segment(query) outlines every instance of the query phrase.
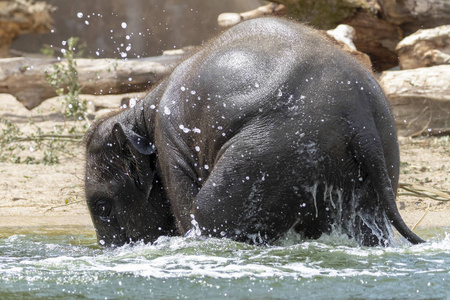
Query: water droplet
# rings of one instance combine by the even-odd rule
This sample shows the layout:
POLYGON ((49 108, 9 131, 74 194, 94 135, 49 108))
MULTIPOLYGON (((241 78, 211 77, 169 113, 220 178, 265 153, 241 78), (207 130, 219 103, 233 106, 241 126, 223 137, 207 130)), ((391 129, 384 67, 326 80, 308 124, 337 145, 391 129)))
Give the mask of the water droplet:
POLYGON ((85 20, 85 24, 88 25, 90 24, 88 20, 85 20))
POLYGON ((166 106, 164 106, 164 112, 166 115, 170 115, 171 113, 170 108, 169 108, 166 106))
POLYGON ((83 17, 83 13, 82 12, 78 12, 77 15, 78 18, 82 18, 83 17))
POLYGON ((208 170, 209 168, 209 167, 206 163, 204 166, 205 170, 208 170))
POLYGON ((200 152, 200 147, 199 146, 195 146, 195 150, 198 152, 200 152))
POLYGON ((122 28, 125 29, 127 28, 127 23, 126 22, 122 22, 121 25, 122 28))
POLYGON ((180 87, 181 91, 185 91, 187 89, 183 86, 180 87))

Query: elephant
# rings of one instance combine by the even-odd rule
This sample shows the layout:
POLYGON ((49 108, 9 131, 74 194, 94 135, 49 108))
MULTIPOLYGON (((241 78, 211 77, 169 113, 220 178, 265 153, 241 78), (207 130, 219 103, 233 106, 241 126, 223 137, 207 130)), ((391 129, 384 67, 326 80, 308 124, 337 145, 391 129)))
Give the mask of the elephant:
POLYGON ((160 236, 181 236, 195 232, 205 237, 226 238, 240 242, 271 244, 292 229, 306 238, 316 239, 326 232, 338 231, 366 246, 389 246, 393 239, 393 227, 412 244, 425 242, 409 229, 400 216, 395 202, 399 176, 399 149, 394 120, 383 91, 371 73, 350 56, 333 45, 316 30, 294 21, 276 17, 265 17, 242 22, 209 41, 179 64, 140 101, 135 106, 108 114, 95 121, 86 133, 86 161, 85 194, 99 243, 106 246, 118 246, 134 241, 153 242, 160 236))

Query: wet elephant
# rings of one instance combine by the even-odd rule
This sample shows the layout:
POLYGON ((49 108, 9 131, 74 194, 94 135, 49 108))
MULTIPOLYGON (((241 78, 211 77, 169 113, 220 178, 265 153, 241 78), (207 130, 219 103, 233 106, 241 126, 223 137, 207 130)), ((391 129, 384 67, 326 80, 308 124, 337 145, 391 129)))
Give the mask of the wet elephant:
POLYGON ((303 25, 279 18, 262 18, 243 22, 221 34, 176 67, 171 74, 134 107, 102 117, 91 127, 86 136, 86 196, 99 241, 107 245, 119 245, 132 241, 152 242, 161 235, 184 235, 195 226, 203 236, 220 237, 251 243, 271 243, 292 229, 311 239, 336 229, 364 245, 388 245, 392 238, 391 223, 410 243, 424 242, 406 226, 397 209, 395 201, 399 174, 399 150, 394 123, 385 95, 372 75, 352 58, 332 45, 316 31, 303 25))

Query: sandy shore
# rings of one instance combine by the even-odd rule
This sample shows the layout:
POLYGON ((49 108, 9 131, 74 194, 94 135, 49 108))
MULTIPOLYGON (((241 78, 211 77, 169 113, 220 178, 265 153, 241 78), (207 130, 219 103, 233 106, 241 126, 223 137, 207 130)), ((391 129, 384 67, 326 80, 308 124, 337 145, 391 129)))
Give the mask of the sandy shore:
MULTIPOLYGON (((18 228, 22 231, 34 227, 62 227, 80 226, 93 229, 90 217, 84 201, 83 186, 83 175, 84 171, 83 148, 81 144, 73 146, 71 155, 61 156, 59 164, 51 166, 41 164, 33 165, 0 162, 0 237, 2 230, 18 228)), ((441 190, 450 190, 450 138, 442 138, 400 139, 402 168, 400 182, 430 187, 441 190)), ((450 227, 450 202, 437 201, 424 197, 415 197, 404 195, 400 195, 397 202, 405 222, 412 228, 422 217, 428 208, 427 213, 418 227, 450 227)), ((55 100, 49 100, 33 111, 28 111, 10 95, 0 93, 0 117, 14 122, 18 127, 27 127, 29 118, 33 117, 36 123, 43 128, 51 128, 61 122, 61 118, 56 112, 60 104, 55 100)), ((110 97, 110 103, 120 103, 120 97, 110 97)))

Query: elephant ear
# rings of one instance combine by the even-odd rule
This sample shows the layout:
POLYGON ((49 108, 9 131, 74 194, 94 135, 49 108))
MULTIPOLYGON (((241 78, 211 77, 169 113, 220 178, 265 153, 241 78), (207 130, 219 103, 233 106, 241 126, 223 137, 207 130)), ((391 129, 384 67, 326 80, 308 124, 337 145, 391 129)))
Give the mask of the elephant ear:
POLYGON ((155 157, 149 157, 154 154, 155 154, 156 150, 155 146, 147 139, 119 123, 116 123, 113 127, 113 134, 117 140, 118 144, 118 151, 124 154, 123 159, 128 176, 134 180, 135 184, 140 190, 147 191, 148 195, 149 195, 152 188, 153 177, 155 176, 154 167, 155 161, 155 157), (147 166, 152 172, 145 171, 147 166), (146 160, 149 164, 145 163, 146 160))
POLYGON ((124 150, 128 147, 132 155, 137 156, 138 154, 145 155, 151 155, 155 153, 156 149, 154 145, 144 137, 138 134, 132 130, 124 126, 120 123, 116 123, 113 127, 113 133, 117 140, 122 150, 124 150))

